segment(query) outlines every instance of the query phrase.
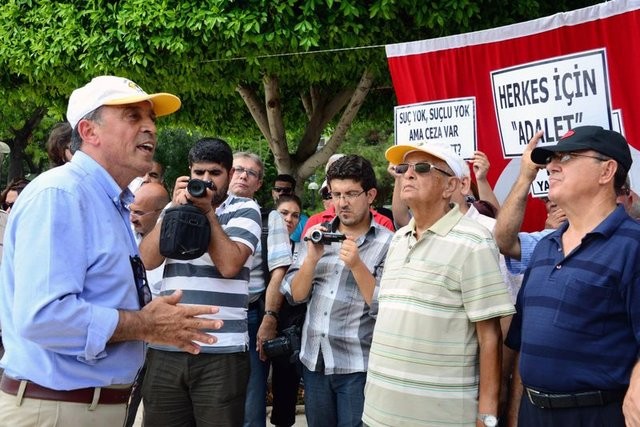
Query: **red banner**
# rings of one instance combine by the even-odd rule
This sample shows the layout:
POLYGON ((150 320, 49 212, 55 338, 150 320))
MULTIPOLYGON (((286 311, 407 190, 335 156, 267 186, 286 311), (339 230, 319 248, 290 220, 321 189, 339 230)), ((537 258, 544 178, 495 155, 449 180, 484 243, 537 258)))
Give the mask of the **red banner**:
MULTIPOLYGON (((386 46, 389 66, 399 105, 422 103, 430 107, 435 101, 454 100, 459 104, 475 98, 475 145, 489 156, 491 163, 489 178, 500 201, 504 200, 518 172, 520 154, 526 141, 537 128, 545 129, 545 143, 550 144, 570 128, 581 125, 597 124, 622 131, 631 145, 634 162, 630 175, 632 188, 640 189, 640 106, 640 84, 637 77, 640 66, 640 0, 616 0, 586 8, 509 26, 484 31, 428 40, 386 46)), ((542 202, 530 200, 523 230, 541 230, 546 216, 542 202)), ((416 138, 427 138, 440 136, 435 126, 409 135, 416 138)), ((452 133, 453 126, 448 125, 444 133, 452 133)), ((396 128, 400 120, 396 116, 396 128)))

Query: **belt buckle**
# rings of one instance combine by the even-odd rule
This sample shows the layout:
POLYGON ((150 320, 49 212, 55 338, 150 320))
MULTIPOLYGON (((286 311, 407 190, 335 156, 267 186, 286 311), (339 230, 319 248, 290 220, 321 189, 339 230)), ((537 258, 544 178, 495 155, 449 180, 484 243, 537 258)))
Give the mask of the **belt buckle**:
POLYGON ((548 395, 544 393, 526 387, 527 394, 531 404, 539 408, 546 409, 551 408, 551 403, 548 395))

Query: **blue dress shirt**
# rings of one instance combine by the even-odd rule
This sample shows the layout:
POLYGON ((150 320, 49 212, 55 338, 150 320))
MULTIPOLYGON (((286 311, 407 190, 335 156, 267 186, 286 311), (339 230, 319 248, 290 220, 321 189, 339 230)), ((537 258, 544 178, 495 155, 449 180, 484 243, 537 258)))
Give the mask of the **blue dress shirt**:
POLYGON ((130 257, 139 253, 129 223, 128 205, 134 197, 128 189, 122 190, 104 168, 83 152, 77 152, 70 163, 43 173, 24 189, 12 210, 4 237, 4 256, 0 271, 0 315, 6 352, 0 363, 7 374, 16 379, 27 379, 48 388, 63 390, 131 383, 144 360, 144 343, 135 341, 108 343, 116 328, 119 316, 118 310, 136 310, 140 309, 130 257))

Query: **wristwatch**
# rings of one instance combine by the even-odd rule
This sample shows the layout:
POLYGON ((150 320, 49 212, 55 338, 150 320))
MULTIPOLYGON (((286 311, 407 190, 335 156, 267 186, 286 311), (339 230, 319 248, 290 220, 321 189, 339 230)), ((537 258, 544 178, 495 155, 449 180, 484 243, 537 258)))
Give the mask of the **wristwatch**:
POLYGON ((486 414, 480 413, 477 415, 477 419, 483 422, 484 426, 489 427, 496 427, 498 424, 498 419, 495 415, 491 414, 486 414))

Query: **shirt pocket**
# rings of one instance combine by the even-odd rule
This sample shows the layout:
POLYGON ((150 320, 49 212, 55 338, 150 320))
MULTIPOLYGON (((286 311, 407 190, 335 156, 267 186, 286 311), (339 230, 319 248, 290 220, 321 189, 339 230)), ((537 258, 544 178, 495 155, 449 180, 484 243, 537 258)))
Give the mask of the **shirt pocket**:
POLYGON ((613 288, 606 286, 598 286, 572 277, 566 284, 561 294, 561 299, 557 306, 554 319, 554 325, 560 328, 583 334, 595 336, 600 336, 604 335, 609 316, 609 310, 613 293, 613 288))

